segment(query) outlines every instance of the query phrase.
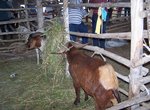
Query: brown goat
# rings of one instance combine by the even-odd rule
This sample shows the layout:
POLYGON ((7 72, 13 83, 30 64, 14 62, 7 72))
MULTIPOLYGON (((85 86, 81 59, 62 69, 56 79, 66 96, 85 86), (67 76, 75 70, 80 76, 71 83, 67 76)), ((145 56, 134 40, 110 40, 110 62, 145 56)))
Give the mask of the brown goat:
POLYGON ((26 44, 28 49, 32 49, 39 48, 41 47, 42 37, 41 38, 42 33, 38 32, 30 34, 26 44))
POLYGON ((39 32, 34 33, 30 34, 30 35, 26 44, 27 48, 30 50, 35 49, 36 51, 37 60, 37 64, 41 63, 40 62, 40 57, 42 57, 42 53, 44 49, 45 43, 46 45, 46 39, 44 35, 43 37, 43 33, 39 32))
POLYGON ((82 52, 77 48, 74 45, 74 43, 70 42, 67 44, 67 46, 69 50, 68 50, 62 53, 65 53, 69 64, 69 71, 73 80, 73 83, 76 94, 76 98, 74 102, 74 103, 76 106, 79 102, 80 104, 80 91, 81 87, 84 91, 85 93, 85 100, 89 99, 88 98, 88 95, 92 97, 94 97, 93 98, 95 102, 95 106, 96 110, 105 110, 106 108, 116 104, 121 101, 118 93, 118 80, 114 70, 112 66, 109 64, 97 58, 94 58, 87 55, 82 52))

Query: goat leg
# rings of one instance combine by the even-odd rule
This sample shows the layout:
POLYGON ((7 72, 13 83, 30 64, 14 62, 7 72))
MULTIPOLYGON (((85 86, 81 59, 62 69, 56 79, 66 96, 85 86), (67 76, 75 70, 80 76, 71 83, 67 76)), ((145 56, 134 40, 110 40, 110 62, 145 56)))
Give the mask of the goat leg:
POLYGON ((76 100, 75 98, 74 104, 77 105, 80 103, 80 86, 79 86, 75 84, 74 85, 76 96, 76 100))
POLYGON ((88 99, 88 93, 87 95, 86 91, 84 91, 85 97, 84 101, 85 100, 86 102, 88 99))

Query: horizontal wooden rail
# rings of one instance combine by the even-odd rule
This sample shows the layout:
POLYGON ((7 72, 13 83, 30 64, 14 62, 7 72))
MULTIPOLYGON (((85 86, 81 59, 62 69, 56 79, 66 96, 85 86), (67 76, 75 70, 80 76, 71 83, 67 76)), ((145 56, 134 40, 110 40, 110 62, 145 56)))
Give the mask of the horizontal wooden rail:
POLYGON ((0 11, 19 11, 26 10, 37 9, 35 8, 8 8, 6 9, 0 8, 0 11))
POLYGON ((101 48, 94 46, 85 46, 84 49, 96 52, 96 53, 100 53, 118 62, 128 67, 132 66, 131 65, 130 60, 115 54, 111 52, 105 50, 101 48))
MULTIPOLYGON (((131 32, 117 33, 108 33, 100 34, 86 33, 72 32, 70 30, 69 34, 75 35, 79 37, 85 36, 86 37, 91 38, 95 38, 108 39, 112 38, 113 39, 123 39, 130 40, 131 38, 131 32)), ((144 38, 148 38, 147 31, 146 29, 143 34, 145 34, 143 36, 144 38)))
POLYGON ((37 17, 33 17, 35 18, 22 19, 15 19, 7 21, 2 21, 1 20, 0 25, 7 24, 18 23, 22 22, 35 21, 37 20, 37 17))
MULTIPOLYGON (((6 32, 0 33, 0 35, 6 35, 19 34, 30 34, 35 32, 33 30, 32 32, 30 31, 28 32, 6 32)), ((1 42, 3 42, 3 40, 0 41, 1 42)))
POLYGON ((129 107, 133 105, 138 104, 142 102, 144 102, 150 100, 150 95, 145 95, 145 92, 143 92, 143 93, 138 95, 137 97, 133 97, 132 99, 128 100, 127 100, 116 105, 110 108, 106 109, 107 110, 119 110, 124 108, 129 107))

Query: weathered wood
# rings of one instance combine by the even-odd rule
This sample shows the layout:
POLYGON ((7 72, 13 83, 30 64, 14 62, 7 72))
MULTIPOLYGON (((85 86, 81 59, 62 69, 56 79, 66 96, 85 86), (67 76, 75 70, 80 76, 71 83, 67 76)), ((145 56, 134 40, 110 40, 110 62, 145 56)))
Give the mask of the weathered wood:
POLYGON ((45 30, 43 29, 44 23, 43 10, 42 4, 42 0, 36 0, 37 6, 37 11, 38 25, 38 29, 39 29, 43 30, 41 29, 45 30))
MULTIPOLYGON (((90 38, 95 38, 110 39, 110 38, 117 39, 123 39, 130 40, 131 38, 131 32, 116 33, 108 33, 100 34, 86 33, 72 32, 70 30, 69 34, 75 35, 79 37, 80 37, 84 36, 90 38)), ((148 38, 147 31, 145 30, 143 34, 144 39, 145 38, 148 38)))
POLYGON ((26 10, 37 9, 35 8, 16 8, 18 9, 14 8, 9 9, 11 8, 6 9, 0 8, 0 11, 19 11, 26 10))
POLYGON ((111 25, 107 28, 115 28, 116 27, 120 28, 121 26, 130 25, 131 22, 130 21, 122 22, 124 21, 120 22, 117 24, 111 25))
MULTIPOLYGON (((141 103, 142 106, 146 108, 146 110, 150 110, 150 105, 146 103, 141 103)), ((143 110, 142 108, 141 110, 143 110)))
MULTIPOLYGON (((130 55, 131 57, 130 59, 132 64, 134 64, 137 60, 141 59, 141 57, 143 53, 143 20, 139 15, 141 11, 142 13, 143 9, 143 0, 131 0, 131 29, 131 51, 130 55)), ((140 86, 141 86, 138 79, 139 78, 141 77, 141 72, 142 66, 141 66, 134 68, 131 66, 130 69, 130 75, 129 80, 130 78, 129 91, 129 99, 133 98, 131 97, 137 96, 140 92, 140 86)), ((132 110, 134 110, 139 107, 138 102, 137 104, 135 103, 137 105, 132 106, 131 109, 132 110)), ((145 97, 141 97, 140 99, 144 98, 145 97)))
POLYGON ((132 5, 128 2, 124 2, 112 3, 108 2, 106 3, 89 3, 75 4, 69 4, 69 7, 82 7, 80 6, 85 7, 129 7, 132 5))
POLYGON ((114 18, 110 19, 109 21, 111 22, 119 20, 119 21, 122 20, 130 19, 130 17, 128 16, 120 16, 122 17, 114 18))
POLYGON ((24 39, 13 39, 9 40, 0 40, 0 43, 4 43, 13 42, 24 42, 26 40, 24 39))
POLYGON ((121 88, 119 88, 119 92, 120 92, 125 95, 128 96, 128 92, 125 90, 121 88))
POLYGON ((146 84, 150 82, 150 76, 146 76, 146 77, 139 78, 138 81, 142 84, 146 84))
MULTIPOLYGON (((69 29, 69 19, 68 10, 69 12, 68 4, 68 0, 63 0, 63 11, 64 25, 66 34, 65 41, 66 42, 70 40, 69 29)), ((68 70, 69 64, 66 59, 66 64, 65 73, 68 78, 70 75, 69 70, 68 72, 69 68, 68 70)))
POLYGON ((30 21, 36 21, 37 19, 37 17, 33 17, 35 18, 23 19, 16 19, 8 21, 2 21, 1 20, 0 25, 7 24, 17 23, 30 21))
POLYGON ((130 30, 129 24, 127 24, 125 25, 116 27, 108 29, 107 30, 106 32, 110 33, 113 32, 120 30, 123 32, 131 31, 130 30))
MULTIPOLYGON (((34 31, 30 32, 6 32, 0 33, 0 35, 6 35, 19 34, 27 34, 34 33, 34 31)), ((2 41, 2 40, 1 39, 1 41, 2 41)))
POLYGON ((117 76, 117 77, 126 82, 129 83, 129 78, 128 77, 116 72, 117 76))
POLYGON ((63 3, 63 14, 64 22, 65 30, 67 34, 66 36, 66 40, 69 41, 70 37, 69 32, 69 21, 68 8, 68 0, 64 0, 63 3))
POLYGON ((1 46, 0 51, 3 50, 10 50, 16 48, 14 47, 2 47, 1 46))
MULTIPOLYGON (((28 21, 29 17, 28 10, 25 10, 25 17, 28 21)), ((27 27, 30 31, 31 30, 30 27, 29 21, 25 22, 27 23, 27 27)), ((27 5, 28 1, 26 0, 24 0, 25 7, 27 7, 27 5)))
POLYGON ((97 54, 100 53, 118 62, 128 67, 132 66, 131 65, 130 60, 129 60, 125 58, 115 54, 111 52, 105 50, 101 48, 94 46, 85 46, 84 49, 96 52, 97 54))
POLYGON ((139 97, 141 96, 135 97, 134 97, 131 99, 120 103, 112 107, 107 109, 108 110, 119 110, 124 108, 129 107, 133 105, 140 104, 138 103, 144 102, 150 100, 150 95, 145 95, 143 96, 139 97))
POLYGON ((147 63, 150 61, 150 56, 148 57, 144 57, 135 62, 134 61, 133 67, 137 67, 147 63))

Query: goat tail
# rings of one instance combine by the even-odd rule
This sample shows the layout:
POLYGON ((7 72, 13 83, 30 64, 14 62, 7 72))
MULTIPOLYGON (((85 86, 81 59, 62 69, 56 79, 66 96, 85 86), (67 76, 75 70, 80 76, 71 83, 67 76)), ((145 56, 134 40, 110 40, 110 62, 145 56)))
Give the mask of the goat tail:
POLYGON ((119 104, 121 102, 121 98, 120 97, 119 92, 116 88, 116 90, 112 90, 114 95, 118 102, 119 104))

